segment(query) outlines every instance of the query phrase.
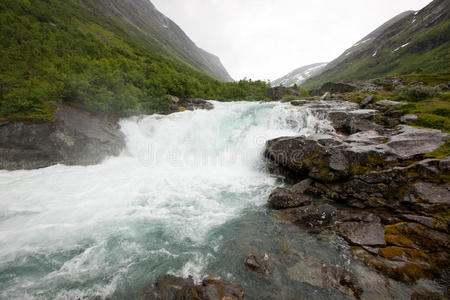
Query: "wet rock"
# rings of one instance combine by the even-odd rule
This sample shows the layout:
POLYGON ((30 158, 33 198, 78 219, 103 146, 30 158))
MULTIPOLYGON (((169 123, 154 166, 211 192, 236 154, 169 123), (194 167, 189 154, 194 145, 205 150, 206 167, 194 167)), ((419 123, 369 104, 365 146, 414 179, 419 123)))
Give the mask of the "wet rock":
POLYGON ((142 300, 199 300, 198 290, 194 284, 193 279, 189 278, 185 279, 171 275, 160 275, 157 279, 154 285, 149 285, 144 288, 141 297, 142 300))
POLYGON ((101 117, 89 115, 83 111, 61 104, 55 103, 58 107, 54 115, 57 121, 38 124, 26 124, 22 122, 10 122, 0 127, 0 169, 14 170, 21 169, 33 169, 47 167, 55 164, 80 165, 88 165, 100 163, 105 157, 119 155, 125 147, 124 135, 120 132, 119 127, 115 120, 109 120, 101 117))
POLYGON ((332 93, 342 93, 353 92, 356 88, 357 87, 348 84, 342 83, 337 83, 329 82, 322 85, 323 86, 319 89, 318 89, 311 91, 311 95, 314 96, 320 96, 327 92, 332 93))
POLYGON ((141 295, 141 300, 221 300, 225 299, 234 300, 243 300, 243 290, 241 286, 217 279, 204 279, 201 285, 195 285, 191 277, 186 279, 170 275, 160 275, 153 285, 149 285, 144 288, 141 295))
POLYGON ((360 106, 363 108, 367 107, 373 100, 374 97, 372 95, 368 95, 360 102, 360 106))
POLYGON ((260 258, 255 255, 251 254, 246 258, 245 263, 246 266, 249 270, 263 274, 268 276, 271 273, 269 265, 269 257, 266 253, 263 258, 260 258))
POLYGON ((336 208, 332 206, 327 204, 322 204, 324 205, 314 206, 312 205, 304 207, 298 208, 295 210, 294 215, 295 222, 300 225, 314 229, 317 228, 321 228, 326 227, 331 225, 338 212, 336 208))
POLYGON ((400 122, 403 124, 409 124, 413 123, 418 120, 418 116, 417 115, 407 114, 409 115, 405 115, 401 117, 400 122))
POLYGON ((271 206, 277 209, 293 208, 301 206, 308 205, 312 202, 312 198, 310 196, 303 194, 295 193, 287 189, 283 188, 278 188, 273 191, 269 197, 268 201, 271 206))
POLYGON ((326 181, 330 181, 347 176, 346 164, 346 160, 341 149, 342 143, 338 138, 330 135, 318 135, 307 138, 305 137, 291 138, 280 138, 268 141, 266 145, 266 155, 280 165, 286 168, 292 172, 304 177, 306 175, 312 178, 326 181))
POLYGON ((346 295, 359 299, 363 292, 362 286, 355 274, 339 266, 330 264, 326 262, 313 257, 302 257, 297 264, 289 268, 287 274, 292 278, 300 282, 304 282, 311 285, 327 289, 335 289, 346 295))
POLYGON ((239 285, 233 284, 222 280, 214 279, 205 279, 202 283, 200 290, 199 295, 200 300, 242 300, 244 297, 243 288, 239 285))

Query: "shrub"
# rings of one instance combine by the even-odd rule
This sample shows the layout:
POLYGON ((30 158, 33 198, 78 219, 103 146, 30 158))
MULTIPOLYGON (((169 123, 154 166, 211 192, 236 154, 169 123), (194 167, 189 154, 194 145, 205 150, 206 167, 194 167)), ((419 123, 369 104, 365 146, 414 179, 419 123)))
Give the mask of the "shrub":
POLYGON ((439 115, 440 116, 449 118, 450 116, 450 108, 440 107, 441 108, 436 108, 432 113, 436 115, 439 115))
POLYGON ((416 125, 425 127, 430 128, 439 129, 445 131, 450 131, 450 123, 449 119, 444 117, 432 114, 424 113, 425 114, 420 114, 418 119, 415 123, 416 125))
POLYGON ((396 94, 396 100, 404 100, 412 102, 418 102, 427 99, 432 98, 438 95, 438 93, 435 89, 431 87, 421 86, 416 86, 414 87, 406 87, 399 90, 396 94))

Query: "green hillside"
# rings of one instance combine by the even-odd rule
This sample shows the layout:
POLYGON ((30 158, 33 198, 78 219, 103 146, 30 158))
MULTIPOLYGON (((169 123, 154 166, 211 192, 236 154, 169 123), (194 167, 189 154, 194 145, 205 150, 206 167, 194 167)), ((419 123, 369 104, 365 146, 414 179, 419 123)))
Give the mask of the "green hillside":
POLYGON ((120 116, 138 112, 147 113, 164 111, 169 105, 168 94, 183 97, 197 97, 222 100, 253 99, 263 99, 268 85, 264 82, 241 81, 236 83, 224 83, 212 78, 179 59, 173 59, 163 55, 155 48, 150 47, 148 42, 129 32, 128 28, 114 18, 102 17, 73 0, 1 0, 0 5, 0 118, 14 120, 26 120, 39 121, 52 120, 54 107, 49 101, 58 101, 85 109, 89 112, 120 116))
POLYGON ((303 87, 308 89, 315 88, 326 82, 333 81, 368 79, 392 75, 404 75, 414 73, 450 75, 450 22, 449 18, 450 0, 436 0, 417 13, 407 12, 398 16, 364 38, 346 51, 338 58, 327 66, 324 72, 306 82, 303 87))

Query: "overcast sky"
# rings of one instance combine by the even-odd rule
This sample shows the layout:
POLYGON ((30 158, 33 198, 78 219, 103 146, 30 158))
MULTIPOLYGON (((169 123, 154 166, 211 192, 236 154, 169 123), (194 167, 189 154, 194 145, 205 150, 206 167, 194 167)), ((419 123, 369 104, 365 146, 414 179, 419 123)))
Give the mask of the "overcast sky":
POLYGON ((432 0, 288 0, 151 0, 160 11, 177 23, 198 46, 218 56, 232 77, 237 80, 245 77, 255 79, 276 79, 301 66, 313 63, 331 61, 356 42, 394 16, 406 10, 420 10, 432 0))

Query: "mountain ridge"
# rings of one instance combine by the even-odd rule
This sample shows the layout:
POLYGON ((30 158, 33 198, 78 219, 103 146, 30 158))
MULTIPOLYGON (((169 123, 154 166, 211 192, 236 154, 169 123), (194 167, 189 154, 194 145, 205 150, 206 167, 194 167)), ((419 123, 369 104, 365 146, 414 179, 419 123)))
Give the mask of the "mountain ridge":
POLYGON ((326 67, 328 63, 313 63, 315 64, 306 65, 296 69, 284 76, 272 81, 272 86, 277 86, 281 85, 289 87, 296 85, 300 85, 308 79, 318 74, 326 67))
POLYGON ((188 62, 191 67, 204 72, 208 75, 219 80, 228 82, 234 81, 228 73, 218 57, 197 46, 178 25, 169 18, 160 12, 152 2, 148 0, 79 0, 77 1, 92 11, 105 17, 111 17, 126 23, 130 25, 136 29, 135 34, 140 36, 159 51, 168 56, 176 59, 181 62, 188 62))
POLYGON ((383 76, 410 74, 414 72, 433 73, 444 73, 450 71, 450 23, 449 18, 450 0, 435 0, 419 11, 406 11, 387 21, 344 52, 338 57, 327 65, 323 72, 307 80, 301 87, 309 89, 315 88, 328 81, 357 80, 370 79, 383 76))

